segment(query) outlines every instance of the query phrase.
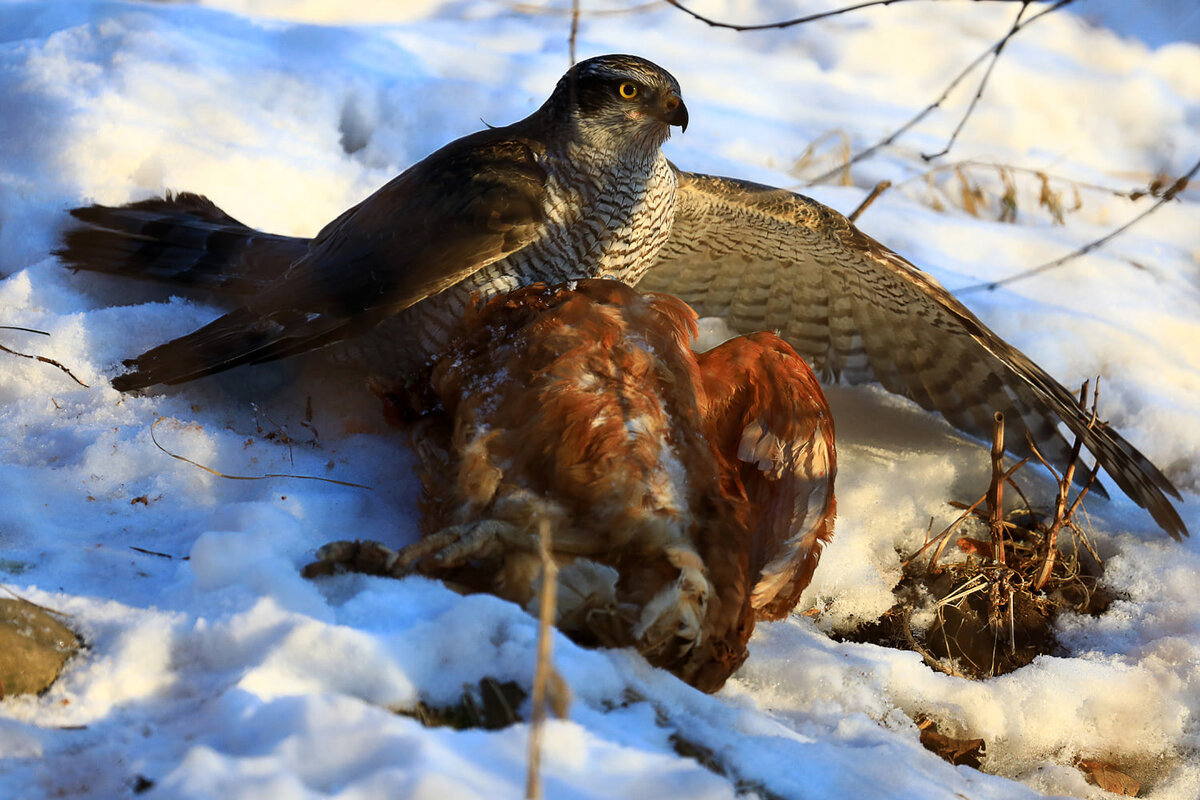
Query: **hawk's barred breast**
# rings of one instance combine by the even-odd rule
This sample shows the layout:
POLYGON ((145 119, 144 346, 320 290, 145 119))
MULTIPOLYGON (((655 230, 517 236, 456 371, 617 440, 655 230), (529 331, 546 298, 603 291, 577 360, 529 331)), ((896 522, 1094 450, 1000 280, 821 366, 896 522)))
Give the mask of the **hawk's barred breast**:
POLYGON ((453 287, 383 321, 372 333, 340 344, 332 355, 336 360, 374 372, 417 368, 443 351, 454 336, 465 309, 477 298, 486 299, 531 283, 554 283, 587 278, 611 278, 633 285, 646 274, 669 236, 677 185, 676 173, 661 153, 647 164, 622 165, 616 175, 602 175, 603 166, 579 158, 546 156, 547 224, 542 236, 514 255, 483 268, 453 287))

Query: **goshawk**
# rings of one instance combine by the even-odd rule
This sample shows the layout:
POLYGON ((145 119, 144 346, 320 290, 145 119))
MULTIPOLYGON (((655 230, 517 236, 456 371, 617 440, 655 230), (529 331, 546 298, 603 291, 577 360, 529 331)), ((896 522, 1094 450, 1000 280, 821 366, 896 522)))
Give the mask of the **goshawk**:
POLYGON ((238 307, 206 326, 127 362, 134 370, 112 381, 121 391, 185 381, 245 363, 263 362, 338 342, 367 359, 384 359, 389 372, 422 362, 445 347, 460 313, 474 293, 486 296, 529 283, 604 276, 679 296, 703 315, 724 316, 739 333, 775 328, 826 378, 855 383, 875 380, 977 436, 989 436, 995 410, 1006 414, 1010 451, 1029 455, 1026 433, 1049 460, 1063 463, 1071 451, 1059 424, 1076 434, 1121 488, 1176 539, 1188 532, 1167 496, 1180 497, 1163 473, 1112 428, 1082 412, 1071 392, 987 327, 933 279, 853 226, 844 216, 812 199, 780 189, 678 170, 659 150, 673 124, 685 128, 688 117, 675 78, 641 57, 610 55, 582 61, 567 72, 544 105, 522 121, 466 136, 438 150, 335 219, 311 240, 260 233, 236 221, 202 197, 187 193, 116 208, 92 206, 71 211, 85 225, 69 232, 60 254, 68 266, 215 289, 231 294, 238 307))

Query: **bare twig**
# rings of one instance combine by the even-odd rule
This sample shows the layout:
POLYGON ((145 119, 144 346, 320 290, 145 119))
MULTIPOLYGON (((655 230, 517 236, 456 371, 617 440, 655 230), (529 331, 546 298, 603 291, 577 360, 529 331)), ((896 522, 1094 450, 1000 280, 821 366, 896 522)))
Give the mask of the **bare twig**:
MULTIPOLYGON (((44 356, 28 354, 13 350, 3 345, 0 345, 0 351, 8 353, 12 355, 45 363, 58 368, 79 385, 85 388, 90 388, 87 384, 83 382, 70 371, 71 370, 56 360, 44 356)), ((32 331, 36 333, 43 333, 39 331, 32 331)))
MULTIPOLYGON (((652 0, 641 4, 609 9, 589 9, 580 12, 580 16, 586 18, 594 18, 629 15, 657 10, 662 6, 660 0, 652 0)), ((573 10, 549 5, 537 5, 526 3, 512 3, 501 0, 492 0, 507 7, 514 12, 534 16, 564 16, 574 14, 573 10)))
MULTIPOLYGON (((774 29, 783 29, 871 7, 891 5, 911 0, 868 0, 840 8, 775 22, 748 25, 723 22, 712 19, 689 9, 676 0, 666 0, 667 3, 691 17, 711 27, 732 30, 741 32, 774 29)), ((987 0, 991 2, 1031 2, 1031 0, 987 0)))
POLYGON ((912 606, 906 606, 900 613, 900 621, 902 634, 910 648, 921 656, 926 665, 935 670, 951 676, 962 677, 961 673, 954 668, 952 658, 948 664, 944 664, 935 655, 916 640, 912 632, 911 625, 912 606))
POLYGON ((526 788, 526 799, 535 800, 543 796, 540 775, 541 745, 546 715, 547 697, 552 672, 553 624, 556 612, 557 578, 557 568, 551 549, 551 532, 548 520, 543 516, 539 521, 539 550, 543 571, 540 602, 537 658, 533 683, 526 788))
MULTIPOLYGON (((1073 502, 1068 507, 1067 500, 1079 459, 1082 445, 1082 436, 1076 435, 1064 472, 1058 479, 1058 489, 1053 520, 1046 534, 1047 553, 1037 576, 1034 581, 1033 588, 1040 591, 1046 584, 1052 572, 1057 556, 1057 543, 1058 535, 1063 526, 1074 527, 1073 518, 1083 498, 1087 494, 1096 478, 1099 466, 1098 461, 1091 469, 1087 479, 1073 502)), ((1096 425, 1099 387, 1099 379, 1097 379, 1088 424, 1089 429, 1096 425)), ((1085 381, 1081 387, 1079 395, 1079 403, 1086 413, 1089 381, 1085 381)))
POLYGON ((862 202, 848 217, 849 221, 853 222, 885 191, 893 184, 888 180, 883 180, 878 183, 862 202))
POLYGON ((373 487, 361 484, 318 476, 313 476, 294 474, 270 473, 254 476, 246 476, 226 474, 181 455, 167 449, 157 441, 154 431, 156 427, 169 417, 158 417, 151 427, 150 432, 152 441, 158 449, 173 458, 182 461, 209 473, 225 479, 249 481, 265 480, 271 478, 285 478, 318 481, 355 488, 373 490, 373 487))
POLYGON ((0 330, 8 330, 31 333, 49 337, 50 333, 46 331, 20 326, 0 325, 0 330))
POLYGON ((982 96, 995 66, 1008 40, 1019 30, 1021 21, 1032 0, 1022 0, 1022 4, 1008 34, 1004 36, 991 52, 991 58, 976 91, 962 117, 942 150, 932 154, 921 153, 921 158, 927 162, 947 154, 956 141, 958 137, 982 96))
POLYGON ((1120 227, 1064 256, 999 280, 966 286, 955 291, 956 295, 982 290, 992 291, 1001 286, 1039 274, 1056 268, 1101 247, 1173 199, 1186 188, 1187 184, 1200 170, 1200 161, 1197 161, 1188 172, 1175 181, 1168 190, 1164 192, 1152 206, 1120 227))
MULTIPOLYGON (((169 554, 142 548, 135 546, 129 546, 131 550, 144 554, 158 557, 170 560, 172 560, 176 557, 169 554)), ((189 557, 183 557, 183 560, 189 560, 189 557)))
POLYGON ((809 186, 824 182, 850 166, 871 156, 879 150, 890 145, 934 110, 938 108, 963 79, 988 57, 1002 49, 1016 33, 1044 16, 1061 8, 1075 0, 1057 0, 1052 5, 1014 25, 1005 36, 982 53, 966 66, 947 86, 941 95, 933 102, 885 138, 850 158, 846 163, 832 169, 810 181, 809 186))
MULTIPOLYGON (((987 494, 981 496, 972 504, 964 509, 957 518, 935 537, 926 541, 920 549, 904 562, 902 566, 906 567, 918 558, 931 546, 938 545, 930 561, 928 569, 933 572, 943 551, 948 543, 950 534, 981 505, 986 502, 987 494)), ((1030 460, 1026 457, 1009 468, 1003 475, 1004 481, 1010 481, 1012 476, 1030 460)))
POLYGON ((906 178, 894 184, 894 188, 901 189, 913 182, 926 180, 932 176, 942 172, 972 169, 1003 170, 1013 173, 1029 175, 1041 179, 1069 184, 1077 189, 1083 189, 1135 200, 1148 195, 1159 198, 1170 187, 1162 185, 1160 178, 1155 178, 1148 187, 1141 187, 1126 190, 1097 184, 1061 175, 1048 173, 1046 170, 974 159, 966 159, 961 161, 940 164, 906 178))
POLYGON ((579 27, 580 11, 580 4, 579 0, 573 0, 572 5, 570 30, 569 39, 569 53, 570 65, 576 64, 576 44, 579 27))

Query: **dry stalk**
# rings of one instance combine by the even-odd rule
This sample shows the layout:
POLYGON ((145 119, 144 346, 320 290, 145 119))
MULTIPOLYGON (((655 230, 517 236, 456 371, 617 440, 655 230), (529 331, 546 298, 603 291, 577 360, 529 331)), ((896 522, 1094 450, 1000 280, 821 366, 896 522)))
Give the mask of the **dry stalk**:
POLYGON ((53 366, 58 368, 79 385, 84 388, 90 388, 87 384, 83 382, 77 377, 63 364, 53 359, 43 356, 23 353, 11 349, 3 345, 0 345, 0 351, 19 357, 33 360, 53 366))
POLYGON ((1001 208, 999 222, 1012 223, 1017 222, 1018 208, 1017 189, 1015 180, 1011 172, 1005 168, 999 168, 999 174, 1004 190, 1000 202, 1001 208))
MULTIPOLYGON (((1049 579, 1056 561, 1058 534, 1064 525, 1075 529, 1073 517, 1081 502, 1095 480, 1098 468, 1098 463, 1092 467, 1086 481, 1073 502, 1068 506, 1067 502, 1082 448, 1082 436, 1076 435, 1064 472, 1060 476, 1034 447, 1034 453, 1042 463, 1056 478, 1058 485, 1054 516, 1046 535, 1047 553, 1034 583, 1034 589, 1041 591, 1049 579)), ((1097 423, 1097 408, 1099 389, 1099 379, 1097 379, 1092 401, 1091 414, 1087 425, 1090 430, 1097 423)), ((1087 394, 1090 381, 1085 381, 1080 388, 1079 399, 1080 406, 1087 412, 1087 394)))
POLYGON ((955 173, 960 185, 960 203, 964 211, 974 217, 981 217, 981 210, 987 205, 987 199, 985 193, 978 183, 972 181, 963 169, 957 168, 955 173))
POLYGON ((1046 209, 1056 224, 1064 225, 1066 213, 1081 210, 1083 203, 1081 190, 1134 200, 1147 196, 1158 198, 1173 188, 1169 177, 1158 176, 1152 179, 1147 186, 1130 189, 1120 189, 1061 175, 1052 174, 1043 169, 974 159, 964 160, 935 166, 895 183, 893 189, 903 189, 913 182, 924 182, 928 192, 925 202, 935 210, 941 211, 945 208, 940 198, 946 193, 937 180, 939 176, 949 173, 952 180, 958 180, 961 192, 972 188, 970 202, 976 205, 984 203, 988 197, 981 185, 970 181, 968 175, 977 170, 994 171, 999 175, 1005 192, 1001 204, 1013 201, 1016 212, 1015 195, 1009 187, 1015 191, 1017 176, 1032 178, 1037 181, 1037 204, 1046 209), (1070 206, 1064 201, 1064 194, 1069 190, 1073 199, 1070 206), (1053 188, 1057 183, 1064 188, 1053 188))
POLYGON ((917 641, 911 629, 911 622, 912 608, 910 606, 903 609, 900 615, 901 630, 906 642, 913 651, 921 655, 923 660, 930 668, 947 675, 963 678, 962 673, 955 669, 952 658, 948 664, 944 663, 931 652, 917 641))
POLYGON ((556 612, 557 584, 557 568, 551 549, 551 533, 548 520, 543 516, 539 521, 539 554, 542 562, 543 576, 540 599, 537 656, 533 684, 526 787, 526 799, 535 800, 542 797, 540 770, 543 731, 546 717, 547 696, 552 674, 553 624, 556 612))
POLYGON ((992 539, 994 561, 1001 565, 1005 565, 1004 542, 1003 487, 1006 482, 1003 467, 1004 441, 1004 416, 1002 412, 995 412, 993 438, 991 452, 991 481, 987 494, 988 524, 992 539))
POLYGON ((971 285, 955 290, 955 294, 960 296, 964 293, 981 290, 992 291, 1004 285, 1055 269, 1103 246, 1172 200, 1187 187, 1188 183, 1200 170, 1200 159, 1188 171, 1177 179, 1158 199, 1153 205, 1121 226, 1063 256, 1037 266, 1021 271, 1002 279, 971 285))
MULTIPOLYGON (((810 142, 794 161, 788 171, 791 176, 803 181, 803 173, 819 164, 824 169, 826 163, 844 164, 851 156, 851 142, 847 133, 839 127, 826 131, 810 142), (827 143, 832 143, 826 152, 821 152, 827 143)), ((853 182, 849 167, 843 169, 838 184, 849 187, 853 182)))
POLYGON ((169 417, 160 417, 151 425, 150 434, 153 444, 160 450, 172 458, 182 461, 209 473, 225 479, 234 480, 250 481, 265 480, 271 478, 285 478, 318 481, 349 487, 373 490, 373 487, 357 483, 318 476, 280 473, 265 473, 261 475, 248 476, 228 474, 202 464, 182 455, 169 450, 159 443, 155 435, 155 428, 169 417))
POLYGON ((965 582, 952 590, 944 597, 938 600, 936 605, 939 609, 946 605, 953 605, 975 593, 985 590, 988 586, 988 581, 984 573, 977 573, 965 582))
MULTIPOLYGON (((901 565, 907 567, 933 545, 937 545, 934 553, 931 557, 928 568, 930 572, 937 572, 937 565, 953 531, 973 513, 980 505, 985 503, 987 495, 980 496, 972 505, 964 507, 962 513, 935 537, 927 540, 921 548, 901 565)), ((1026 457, 1009 468, 1003 475, 1003 479, 1013 485, 1012 476, 1030 460, 1026 457)))

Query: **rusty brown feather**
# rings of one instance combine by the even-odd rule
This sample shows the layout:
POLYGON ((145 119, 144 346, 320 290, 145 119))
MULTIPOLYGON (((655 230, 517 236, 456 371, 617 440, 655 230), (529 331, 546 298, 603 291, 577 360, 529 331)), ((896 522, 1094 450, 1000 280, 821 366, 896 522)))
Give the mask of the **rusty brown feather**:
MULTIPOLYGON (((715 691, 746 658, 746 642, 757 619, 780 619, 795 605, 832 533, 836 463, 832 424, 821 389, 804 361, 773 333, 737 338, 697 357, 688 346, 696 330, 694 312, 674 297, 638 293, 618 282, 590 280, 573 287, 534 285, 493 299, 466 320, 464 337, 432 370, 430 385, 439 408, 420 423, 414 440, 422 461, 424 538, 375 571, 430 574, 472 591, 487 591, 533 609, 539 586, 538 530, 548 523, 554 556, 559 563, 558 627, 582 644, 635 648, 649 660, 705 691, 715 691)), ((408 403, 408 390, 385 394, 391 407, 408 403)))

